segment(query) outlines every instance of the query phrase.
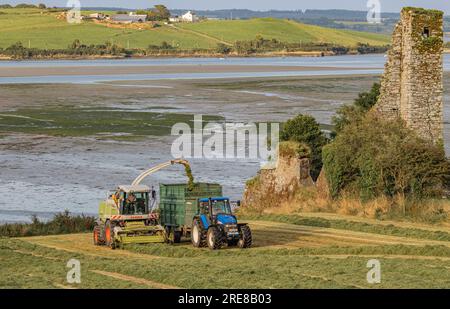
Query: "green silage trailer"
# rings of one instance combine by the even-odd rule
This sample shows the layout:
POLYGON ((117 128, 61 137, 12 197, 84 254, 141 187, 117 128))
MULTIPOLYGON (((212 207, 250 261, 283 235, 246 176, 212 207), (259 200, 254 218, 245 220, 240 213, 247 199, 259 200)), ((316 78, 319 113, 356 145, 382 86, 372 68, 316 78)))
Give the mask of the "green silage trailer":
POLYGON ((160 201, 159 205, 160 215, 160 223, 165 229, 171 240, 176 243, 180 241, 181 236, 189 237, 191 230, 194 216, 199 213, 198 204, 198 200, 202 198, 218 197, 222 196, 222 187, 220 184, 210 183, 195 183, 192 189, 185 183, 181 184, 160 184, 160 201))

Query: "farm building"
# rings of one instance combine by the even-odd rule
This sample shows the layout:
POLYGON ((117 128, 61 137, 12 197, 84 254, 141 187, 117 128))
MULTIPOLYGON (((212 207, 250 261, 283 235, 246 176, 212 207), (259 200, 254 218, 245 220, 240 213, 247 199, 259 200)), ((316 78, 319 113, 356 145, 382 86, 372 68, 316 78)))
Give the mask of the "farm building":
POLYGON ((102 20, 106 18, 106 15, 102 13, 91 13, 93 14, 89 14, 88 18, 91 19, 93 19, 102 20))
POLYGON ((138 15, 131 12, 128 14, 118 14, 111 16, 111 21, 121 23, 130 23, 145 22, 147 19, 147 15, 138 15))

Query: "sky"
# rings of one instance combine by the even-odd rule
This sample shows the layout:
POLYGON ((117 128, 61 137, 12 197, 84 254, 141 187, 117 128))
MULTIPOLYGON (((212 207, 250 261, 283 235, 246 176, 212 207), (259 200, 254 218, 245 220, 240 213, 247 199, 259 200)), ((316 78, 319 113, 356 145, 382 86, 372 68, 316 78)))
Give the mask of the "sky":
MULTIPOLYGON (((275 10, 294 10, 317 9, 335 9, 366 10, 368 0, 269 0, 170 0, 159 0, 155 1, 149 0, 75 0, 80 2, 82 7, 112 7, 135 8, 146 8, 151 7, 156 4, 163 4, 172 9, 178 8, 183 9, 203 10, 206 9, 248 9, 261 11, 274 9, 275 10)), ((402 6, 413 6, 438 9, 445 11, 446 15, 450 15, 450 0, 379 0, 381 5, 381 12, 399 12, 402 6)), ((66 6, 68 0, 0 0, 0 4, 35 3, 44 3, 49 6, 56 6, 61 7, 66 6)))

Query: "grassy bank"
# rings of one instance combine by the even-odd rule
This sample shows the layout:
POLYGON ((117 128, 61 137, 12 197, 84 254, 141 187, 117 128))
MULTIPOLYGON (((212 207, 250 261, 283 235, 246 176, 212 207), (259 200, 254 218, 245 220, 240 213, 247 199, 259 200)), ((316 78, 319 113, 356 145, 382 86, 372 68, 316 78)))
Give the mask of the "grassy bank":
MULTIPOLYGON (((229 21, 225 20, 199 22, 195 23, 165 24, 161 22, 146 25, 113 25, 103 22, 83 21, 79 24, 68 24, 65 19, 60 17, 61 12, 53 12, 49 10, 29 9, 12 9, 0 9, 0 48, 6 48, 20 42, 27 48, 42 50, 60 50, 64 49, 78 39, 88 46, 109 43, 127 49, 129 54, 142 55, 143 51, 147 51, 150 56, 175 55, 214 55, 221 54, 216 52, 218 44, 232 46, 238 41, 251 41, 258 37, 262 37, 270 41, 277 40, 285 45, 294 44, 300 44, 299 52, 306 47, 306 52, 315 51, 323 51, 323 46, 336 46, 355 48, 360 44, 366 44, 372 46, 384 46, 389 44, 389 37, 382 35, 353 31, 330 29, 317 26, 303 24, 293 21, 268 18, 229 21)), ((277 47, 276 51, 281 51, 287 48, 277 47)), ((112 15, 116 12, 105 12, 112 15)), ((266 50, 259 53, 264 54, 266 50)))

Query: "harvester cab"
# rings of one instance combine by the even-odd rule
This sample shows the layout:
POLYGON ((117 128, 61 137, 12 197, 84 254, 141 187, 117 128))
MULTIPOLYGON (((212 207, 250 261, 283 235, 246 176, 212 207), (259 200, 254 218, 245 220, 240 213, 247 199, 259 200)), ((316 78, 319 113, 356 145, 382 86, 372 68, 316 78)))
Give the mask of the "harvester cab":
POLYGON ((225 243, 229 246, 237 246, 241 248, 249 248, 252 244, 252 238, 251 231, 248 225, 244 223, 238 223, 236 217, 232 212, 229 198, 225 197, 213 197, 209 198, 202 198, 198 200, 198 215, 194 217, 191 237, 193 245, 198 247, 202 246, 202 239, 212 249, 220 249, 225 243))
POLYGON ((118 187, 116 191, 109 195, 106 201, 101 202, 99 206, 99 217, 96 222, 93 235, 95 245, 105 245, 114 248, 127 243, 152 243, 165 241, 164 229, 157 224, 157 215, 153 213, 149 212, 149 207, 151 190, 148 186, 142 185, 135 185, 127 186, 123 185, 118 187))

